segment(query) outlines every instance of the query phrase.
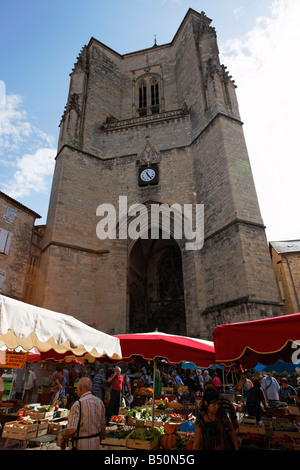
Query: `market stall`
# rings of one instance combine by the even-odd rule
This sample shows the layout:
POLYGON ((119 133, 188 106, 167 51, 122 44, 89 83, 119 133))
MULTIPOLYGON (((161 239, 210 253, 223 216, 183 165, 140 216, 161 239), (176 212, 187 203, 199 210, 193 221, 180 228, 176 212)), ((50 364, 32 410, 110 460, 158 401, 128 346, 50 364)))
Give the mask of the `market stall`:
MULTIPOLYGON (((220 325, 213 332, 213 337, 215 348, 216 362, 230 366, 239 367, 243 370, 254 369, 260 364, 265 365, 257 369, 262 370, 271 365, 272 372, 278 365, 279 360, 294 367, 299 363, 300 341, 300 313, 293 314, 253 321, 220 325)), ((240 424, 238 432, 243 445, 247 444, 247 448, 290 449, 300 449, 300 414, 298 405, 291 407, 284 403, 274 402, 264 410, 262 424, 257 424, 256 420, 246 414, 240 424)))
POLYGON ((120 360, 122 356, 119 338, 106 334, 87 325, 71 316, 31 305, 0 295, 0 346, 4 345, 9 349, 14 349, 20 346, 26 351, 29 351, 36 347, 40 353, 43 360, 65 358, 69 356, 73 356, 93 362, 95 359, 105 355, 112 359, 120 360))
POLYGON ((221 325, 215 328, 213 332, 213 339, 215 350, 215 355, 216 363, 235 364, 239 364, 245 369, 249 369, 254 367, 259 363, 266 365, 270 365, 275 364, 278 360, 282 360, 288 363, 299 362, 300 338, 300 313, 246 322, 227 324, 221 325))
MULTIPOLYGON (((122 354, 119 339, 88 326, 71 316, 34 306, 0 295, 0 346, 2 351, 5 347, 7 352, 22 350, 19 354, 26 354, 25 360, 48 361, 61 361, 78 359, 92 362, 104 356, 114 360, 121 360, 122 354), (37 350, 34 357, 34 347, 37 350)), ((40 432, 48 433, 49 422, 45 423, 43 429, 40 428, 40 419, 37 414, 28 418, 28 413, 23 413, 22 419, 12 419, 11 424, 6 422, 2 432, 2 437, 13 440, 17 440, 26 443, 30 438, 41 437, 40 432)), ((46 413, 38 403, 37 413, 46 413)), ((8 367, 10 363, 1 364, 8 367)), ((47 422, 50 417, 46 416, 47 422)))
MULTIPOLYGON (((109 434, 102 444, 103 446, 116 445, 120 443, 115 436, 120 434, 116 427, 121 428, 121 435, 123 439, 125 431, 131 433, 131 438, 127 438, 126 446, 130 448, 138 448, 151 449, 159 444, 161 435, 166 434, 164 427, 166 423, 175 424, 178 429, 185 426, 184 439, 188 431, 194 430, 194 423, 190 421, 196 418, 193 414, 194 406, 180 404, 171 393, 173 389, 163 388, 165 399, 155 399, 157 361, 164 359, 170 364, 179 364, 185 361, 190 361, 201 367, 209 367, 215 365, 214 344, 210 341, 176 335, 172 335, 156 331, 155 332, 118 335, 122 351, 122 362, 130 362, 134 358, 139 356, 148 361, 153 361, 153 385, 151 389, 144 387, 139 389, 137 393, 144 393, 148 400, 139 406, 135 406, 129 410, 121 417, 114 417, 115 421, 111 423, 107 430, 109 434), (139 428, 133 433, 130 427, 139 428), (152 442, 153 447, 148 441, 152 442)), ((178 441, 182 439, 177 435, 178 441)), ((105 363, 105 357, 101 360, 105 363)), ((174 436, 168 440, 174 440, 174 436)))

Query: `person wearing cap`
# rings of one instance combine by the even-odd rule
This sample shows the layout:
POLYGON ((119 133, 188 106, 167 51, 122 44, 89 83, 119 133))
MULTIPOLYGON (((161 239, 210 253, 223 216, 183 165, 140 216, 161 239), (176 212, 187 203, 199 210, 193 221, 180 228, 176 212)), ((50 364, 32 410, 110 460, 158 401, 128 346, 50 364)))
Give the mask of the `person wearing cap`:
POLYGON ((201 369, 197 369, 195 374, 194 377, 195 388, 197 392, 202 392, 203 390, 204 382, 201 369))

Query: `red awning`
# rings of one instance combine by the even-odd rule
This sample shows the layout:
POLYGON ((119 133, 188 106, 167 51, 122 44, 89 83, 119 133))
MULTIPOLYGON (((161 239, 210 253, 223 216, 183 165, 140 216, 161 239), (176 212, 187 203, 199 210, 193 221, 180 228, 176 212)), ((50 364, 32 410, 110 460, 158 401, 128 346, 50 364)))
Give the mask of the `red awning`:
POLYGON ((240 363, 244 369, 255 367, 258 362, 268 365, 275 364, 279 359, 289 363, 299 362, 300 350, 300 313, 288 315, 253 321, 220 325, 213 330, 213 338, 217 363, 240 363), (297 357, 297 347, 299 351, 297 357))
POLYGON ((133 356, 141 356, 147 360, 152 360, 159 357, 167 359, 169 363, 177 364, 184 361, 192 362, 201 367, 208 367, 215 364, 215 352, 213 342, 200 339, 174 335, 158 332, 153 332, 149 333, 143 333, 116 335, 120 340, 120 344, 122 352, 122 361, 126 362, 133 356))

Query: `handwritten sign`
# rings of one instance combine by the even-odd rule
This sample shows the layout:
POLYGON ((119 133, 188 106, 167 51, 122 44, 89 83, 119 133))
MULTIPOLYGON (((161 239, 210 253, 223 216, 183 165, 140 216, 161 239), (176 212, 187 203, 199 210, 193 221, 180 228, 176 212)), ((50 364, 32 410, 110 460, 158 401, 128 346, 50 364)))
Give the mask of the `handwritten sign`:
POLYGON ((0 367, 10 368, 15 369, 21 369, 24 367, 27 357, 27 353, 25 352, 18 352, 7 350, 6 351, 2 351, 2 353, 0 357, 0 367))

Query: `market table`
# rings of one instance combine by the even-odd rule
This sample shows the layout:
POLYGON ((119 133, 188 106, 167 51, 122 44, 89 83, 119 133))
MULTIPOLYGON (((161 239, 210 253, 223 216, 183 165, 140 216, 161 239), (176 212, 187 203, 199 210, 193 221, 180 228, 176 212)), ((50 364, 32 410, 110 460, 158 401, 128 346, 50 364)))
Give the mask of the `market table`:
POLYGON ((27 446, 30 443, 35 443, 40 444, 39 450, 43 450, 45 446, 46 451, 47 450, 49 450, 49 448, 50 444, 57 440, 57 436, 53 434, 47 434, 45 435, 29 439, 27 442, 27 446))

